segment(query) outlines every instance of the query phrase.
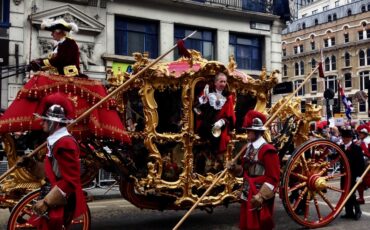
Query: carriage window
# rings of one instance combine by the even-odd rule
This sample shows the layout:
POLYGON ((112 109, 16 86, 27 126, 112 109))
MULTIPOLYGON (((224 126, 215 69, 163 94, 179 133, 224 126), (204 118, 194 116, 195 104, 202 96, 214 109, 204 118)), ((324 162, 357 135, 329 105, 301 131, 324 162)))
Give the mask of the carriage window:
POLYGON ((184 151, 183 148, 184 148, 182 143, 172 142, 169 142, 165 143, 161 143, 163 144, 155 143, 157 148, 161 155, 162 163, 162 172, 161 177, 163 180, 170 181, 175 181, 179 179, 179 175, 180 175, 183 169, 183 160, 184 156, 183 155, 184 151))
POLYGON ((158 117, 158 125, 156 129, 157 132, 161 133, 165 132, 176 133, 181 131, 181 122, 182 108, 181 89, 174 90, 172 89, 166 89, 162 91, 156 90, 154 95, 158 108, 157 107, 158 117))
POLYGON ((131 90, 124 94, 124 100, 126 105, 125 110, 125 125, 127 130, 130 131, 143 131, 145 126, 145 121, 142 101, 138 93, 138 90, 131 90))

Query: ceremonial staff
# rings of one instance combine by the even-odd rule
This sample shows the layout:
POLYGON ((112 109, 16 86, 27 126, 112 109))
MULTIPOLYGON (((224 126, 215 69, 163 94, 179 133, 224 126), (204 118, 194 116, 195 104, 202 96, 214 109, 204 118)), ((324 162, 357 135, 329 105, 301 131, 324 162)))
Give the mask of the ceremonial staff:
MULTIPOLYGON (((221 178, 225 175, 228 170, 226 167, 221 173, 213 182, 210 186, 189 210, 177 224, 173 229, 173 230, 177 230, 180 226, 190 214, 198 205, 202 200, 210 191, 221 178)), ((274 114, 270 117, 268 119, 264 125, 266 127, 268 127, 274 120, 278 114, 283 108, 291 99, 305 84, 319 67, 318 65, 305 79, 299 86, 295 91, 290 94, 279 108, 280 109, 276 110, 274 114)), ((234 163, 240 157, 242 153, 244 153, 247 147, 247 144, 245 144, 235 157, 231 160, 231 163, 234 163)))
MULTIPOLYGON (((106 101, 119 92, 131 83, 139 76, 148 69, 157 63, 172 51, 179 45, 177 44, 176 44, 166 52, 160 56, 148 65, 146 66, 137 73, 132 76, 126 81, 94 105, 89 109, 82 114, 77 118, 70 124, 66 128, 70 128, 78 122, 85 118, 88 115, 95 109, 99 107, 101 105, 106 101)), ((0 177, 0 182, 4 179, 18 167, 16 163, 8 170, 2 175, 0 177)), ((44 142, 44 143, 38 146, 37 148, 27 155, 27 157, 31 157, 37 153, 39 151, 46 146, 46 142, 44 142)), ((193 36, 197 31, 193 31, 192 33, 183 39, 182 38, 183 41, 193 36)))

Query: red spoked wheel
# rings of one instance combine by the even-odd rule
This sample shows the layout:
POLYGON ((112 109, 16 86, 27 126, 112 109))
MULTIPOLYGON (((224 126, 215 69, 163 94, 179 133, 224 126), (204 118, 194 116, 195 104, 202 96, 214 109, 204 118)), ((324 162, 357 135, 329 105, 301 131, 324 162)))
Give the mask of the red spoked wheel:
POLYGON ((350 180, 351 176, 349 163, 345 154, 338 145, 330 141, 318 139, 307 141, 294 151, 286 166, 285 172, 281 182, 282 199, 285 209, 295 222, 309 228, 317 228, 322 227, 330 223, 341 212, 340 207, 343 203, 350 189, 350 180))
MULTIPOLYGON (((18 202, 16 206, 14 206, 10 215, 8 222, 7 228, 8 230, 23 229, 35 229, 37 228, 28 222, 31 217, 35 214, 32 209, 33 204, 36 203, 37 199, 39 196, 40 190, 36 190, 29 193, 18 202)), ((91 215, 88 207, 87 210, 84 214, 77 218, 73 220, 70 226, 70 229, 74 229, 89 230, 91 227, 91 215)))

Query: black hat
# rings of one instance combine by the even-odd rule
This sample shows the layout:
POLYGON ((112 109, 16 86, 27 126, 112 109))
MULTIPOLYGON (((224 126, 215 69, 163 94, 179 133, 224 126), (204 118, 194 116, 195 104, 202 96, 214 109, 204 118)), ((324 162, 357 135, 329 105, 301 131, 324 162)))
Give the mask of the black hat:
POLYGON ((353 137, 353 131, 351 127, 349 126, 342 126, 340 129, 341 136, 344 137, 353 137))

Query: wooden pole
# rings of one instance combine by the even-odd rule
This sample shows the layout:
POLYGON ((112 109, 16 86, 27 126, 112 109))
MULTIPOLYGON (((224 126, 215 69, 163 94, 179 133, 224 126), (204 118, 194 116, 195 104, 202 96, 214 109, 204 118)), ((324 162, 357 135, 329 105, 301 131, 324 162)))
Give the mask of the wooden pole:
MULTIPOLYGON (((126 81, 94 105, 89 109, 82 114, 77 118, 70 124, 66 127, 68 128, 72 127, 75 124, 83 119, 88 115, 95 109, 97 108, 109 99, 122 90, 127 86, 132 83, 135 79, 151 67, 157 63, 176 48, 177 44, 176 43, 173 47, 146 66, 137 73, 132 76, 126 81)), ((17 164, 16 164, 8 170, 2 175, 0 177, 0 183, 8 175, 14 171, 17 167, 17 164)), ((39 151, 46 146, 46 142, 45 142, 39 146, 29 154, 26 156, 31 157, 34 155, 39 151)), ((197 31, 193 31, 192 33, 183 39, 184 40, 188 39, 189 38, 194 35, 197 31)))
MULTIPOLYGON (((173 230, 177 230, 190 214, 198 205, 202 200, 210 191, 220 179, 224 176, 228 169, 226 167, 222 172, 213 182, 210 186, 197 201, 187 212, 182 218, 176 225, 173 229, 173 230)), ((304 85, 318 68, 318 65, 305 79, 297 89, 288 96, 287 99, 272 116, 268 118, 268 119, 264 125, 266 127, 270 125, 276 117, 277 115, 283 108, 288 102, 304 85)), ((235 162, 247 148, 247 144, 245 144, 236 156, 232 159, 231 163, 235 162)))
MULTIPOLYGON (((345 199, 341 204, 338 209, 339 211, 337 213, 338 215, 348 200, 351 196, 356 190, 358 186, 362 183, 364 178, 369 171, 370 173, 370 163, 360 178, 353 187, 345 199)), ((333 216, 333 219, 337 218, 336 217, 336 216, 337 215, 333 216)))

